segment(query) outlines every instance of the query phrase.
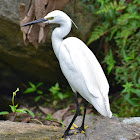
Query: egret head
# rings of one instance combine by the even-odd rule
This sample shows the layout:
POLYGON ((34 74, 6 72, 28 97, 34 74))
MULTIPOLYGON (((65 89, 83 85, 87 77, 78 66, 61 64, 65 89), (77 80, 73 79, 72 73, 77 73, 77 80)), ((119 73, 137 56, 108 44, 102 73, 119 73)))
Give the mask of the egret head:
POLYGON ((78 28, 75 24, 70 18, 69 16, 62 11, 58 10, 55 10, 49 13, 43 18, 36 20, 33 21, 25 24, 23 25, 22 26, 22 27, 31 25, 39 23, 44 23, 53 24, 51 23, 58 24, 65 24, 66 22, 70 22, 71 24, 71 22, 76 26, 74 27, 78 28))
POLYGON ((47 23, 51 24, 52 23, 57 24, 61 24, 66 22, 67 21, 71 21, 71 20, 68 15, 61 11, 57 10, 53 11, 47 14, 47 15, 43 18, 47 20, 47 19, 49 20, 44 23, 47 23))
POLYGON ((53 11, 49 13, 43 18, 36 20, 33 21, 25 24, 21 27, 32 25, 38 23, 46 23, 53 24, 51 23, 57 24, 61 24, 66 22, 67 21, 71 21, 71 20, 68 15, 61 11, 57 10, 53 11))

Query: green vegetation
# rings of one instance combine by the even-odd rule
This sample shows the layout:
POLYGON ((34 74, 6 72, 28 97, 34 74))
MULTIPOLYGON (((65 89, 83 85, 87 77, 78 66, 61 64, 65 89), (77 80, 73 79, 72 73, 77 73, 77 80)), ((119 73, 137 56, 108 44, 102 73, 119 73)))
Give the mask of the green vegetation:
POLYGON ((58 83, 56 83, 55 86, 53 86, 49 89, 50 93, 52 96, 53 101, 53 105, 56 105, 59 101, 60 99, 61 101, 64 100, 65 98, 69 98, 69 100, 71 100, 73 96, 72 92, 68 91, 67 91, 64 93, 62 93, 58 83))
POLYGON ((130 2, 125 0, 114 1, 104 0, 82 0, 82 5, 86 6, 86 9, 93 12, 93 15, 98 17, 97 21, 98 25, 95 25, 94 29, 87 43, 88 45, 92 45, 92 43, 99 39, 101 39, 103 43, 102 46, 104 50, 106 50, 104 54, 105 58, 103 62, 107 67, 107 72, 109 76, 115 78, 115 80, 110 79, 110 85, 115 87, 117 84, 121 85, 123 89, 118 99, 114 99, 112 106, 112 110, 118 113, 117 116, 140 116, 140 0, 135 0, 130 2))
MULTIPOLYGON (((33 117, 35 117, 34 113, 32 111, 25 108, 26 109, 16 109, 18 108, 18 104, 15 105, 15 103, 14 99, 16 95, 16 94, 19 90, 19 88, 17 88, 17 89, 14 93, 13 91, 12 101, 12 105, 9 105, 11 109, 13 115, 13 112, 17 117, 17 113, 27 113, 27 112, 33 117)), ((2 111, 1 110, 0 115, 9 115, 11 114, 7 111, 2 111)))
POLYGON ((57 120, 53 118, 52 119, 52 114, 51 113, 47 115, 45 119, 46 120, 50 121, 53 120, 57 120))
POLYGON ((68 102, 69 104, 72 98, 72 94, 73 96, 72 92, 68 91, 70 90, 62 91, 61 89, 58 83, 57 83, 53 86, 51 86, 51 89, 50 87, 47 93, 42 92, 44 91, 40 89, 43 84, 44 83, 40 82, 36 85, 31 82, 29 82, 30 87, 25 90, 24 93, 32 93, 36 94, 35 101, 38 102, 39 100, 43 100, 44 102, 44 104, 48 104, 51 103, 55 108, 57 104, 58 106, 58 102, 59 103, 63 100, 67 98, 69 98, 69 102, 68 102))
POLYGON ((40 100, 42 97, 43 99, 43 91, 38 88, 44 84, 41 82, 40 82, 36 85, 31 82, 29 82, 30 87, 25 90, 24 93, 37 93, 37 97, 35 99, 36 102, 40 100))

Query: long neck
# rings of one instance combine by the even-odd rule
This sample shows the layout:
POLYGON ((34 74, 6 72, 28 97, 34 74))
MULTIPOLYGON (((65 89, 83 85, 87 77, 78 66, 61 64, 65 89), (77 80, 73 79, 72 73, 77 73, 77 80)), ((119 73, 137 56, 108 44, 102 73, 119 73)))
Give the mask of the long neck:
POLYGON ((52 34, 52 43, 53 49, 58 60, 59 58, 59 50, 64 37, 70 32, 71 28, 71 23, 72 25, 71 20, 66 20, 68 21, 64 21, 64 23, 60 24, 60 27, 55 28, 52 34))

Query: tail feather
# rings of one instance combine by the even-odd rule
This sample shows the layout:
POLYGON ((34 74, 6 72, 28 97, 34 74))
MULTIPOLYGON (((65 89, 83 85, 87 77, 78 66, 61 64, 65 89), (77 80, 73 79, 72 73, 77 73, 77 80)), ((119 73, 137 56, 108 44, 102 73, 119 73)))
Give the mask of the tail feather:
POLYGON ((113 117, 112 116, 112 113, 110 109, 110 106, 108 97, 107 95, 104 99, 104 102, 107 113, 109 118, 113 117))
POLYGON ((106 117, 112 118, 110 117, 112 117, 112 113, 110 109, 109 100, 107 95, 106 98, 95 98, 91 99, 91 102, 95 109, 102 115, 106 117))

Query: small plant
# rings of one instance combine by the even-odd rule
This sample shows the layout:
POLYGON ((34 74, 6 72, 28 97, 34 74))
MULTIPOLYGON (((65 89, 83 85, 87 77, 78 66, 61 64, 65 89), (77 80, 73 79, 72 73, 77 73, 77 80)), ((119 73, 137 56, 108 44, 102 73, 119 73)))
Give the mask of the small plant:
POLYGON ((50 121, 55 120, 57 119, 52 118, 52 114, 50 112, 45 119, 46 120, 50 121))
MULTIPOLYGON (((15 105, 15 101, 14 101, 16 94, 19 90, 19 88, 17 88, 17 89, 14 93, 13 91, 12 101, 12 105, 9 105, 11 109, 12 113, 15 113, 13 114, 17 115, 17 113, 27 113, 27 112, 33 117, 35 117, 34 113, 30 110, 26 109, 16 109, 18 108, 18 104, 15 105)), ((11 114, 7 111, 2 111, 1 113, 0 111, 0 115, 9 115, 11 114)))
POLYGON ((36 102, 40 100, 43 96, 43 91, 38 88, 44 84, 41 82, 40 82, 36 85, 31 82, 29 82, 30 87, 25 90, 24 93, 37 93, 38 95, 35 99, 36 102))
POLYGON ((58 83, 56 83, 53 87, 52 85, 50 89, 49 87, 49 93, 47 93, 45 94, 42 90, 38 89, 44 84, 41 82, 40 82, 36 85, 30 82, 29 83, 30 87, 25 90, 24 93, 35 93, 37 94, 37 98, 36 96, 35 99, 36 102, 40 100, 40 99, 45 101, 44 104, 52 103, 53 105, 54 106, 59 108, 60 106, 64 105, 62 104, 61 103, 59 107, 57 106, 56 105, 62 101, 64 99, 69 97, 69 101, 66 103, 69 104, 71 100, 70 96, 71 98, 72 96, 70 95, 72 95, 70 91, 68 89, 66 92, 62 92, 60 87, 58 83))
POLYGON ((62 120, 60 122, 63 128, 65 128, 65 126, 62 120))
POLYGON ((51 92, 53 101, 53 105, 56 106, 57 103, 58 105, 58 102, 64 100, 64 99, 69 97, 69 102, 71 99, 70 97, 73 97, 70 95, 72 95, 70 91, 67 91, 63 93, 63 91, 62 93, 58 83, 57 83, 48 90, 51 92))
POLYGON ((83 106, 81 107, 80 108, 82 115, 84 115, 84 107, 83 106))
MULTIPOLYGON (((140 107, 140 91, 139 89, 135 89, 134 86, 135 85, 131 82, 125 82, 127 83, 123 85, 124 88, 122 92, 121 93, 122 97, 123 95, 124 100, 128 102, 130 104, 135 107, 140 107), (134 94, 132 95, 131 93, 135 93, 135 96, 134 94), (139 98, 137 98, 138 96, 139 98)), ((139 87, 139 85, 137 85, 135 86, 139 87)))
MULTIPOLYGON (((140 107, 134 106, 129 103, 127 102, 129 101, 125 101, 123 96, 118 96, 120 97, 117 97, 113 99, 111 100, 113 100, 111 104, 113 105, 111 105, 111 109, 112 111, 114 116, 119 117, 127 117, 125 116, 130 117, 139 117, 140 115, 140 107)), ((131 101, 131 98, 130 99, 131 101)))
POLYGON ((53 85, 49 90, 52 94, 54 99, 58 99, 62 100, 68 97, 70 95, 62 93, 60 90, 59 84, 57 82, 54 87, 53 85))

